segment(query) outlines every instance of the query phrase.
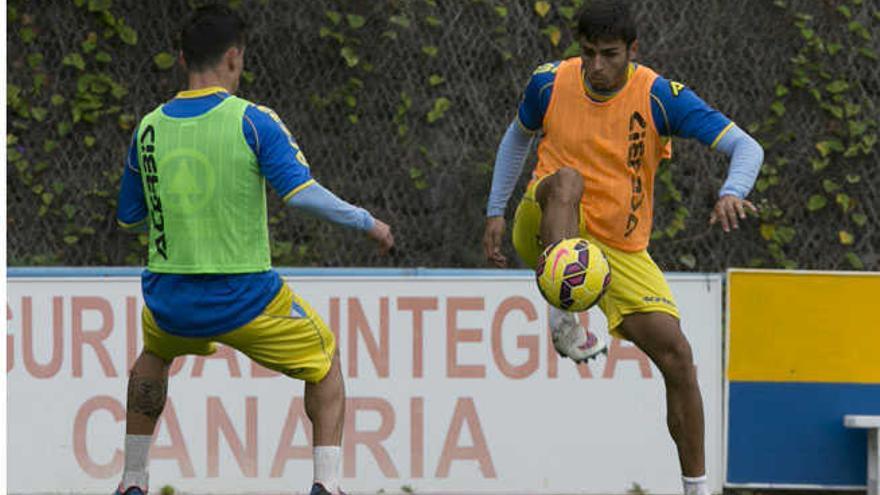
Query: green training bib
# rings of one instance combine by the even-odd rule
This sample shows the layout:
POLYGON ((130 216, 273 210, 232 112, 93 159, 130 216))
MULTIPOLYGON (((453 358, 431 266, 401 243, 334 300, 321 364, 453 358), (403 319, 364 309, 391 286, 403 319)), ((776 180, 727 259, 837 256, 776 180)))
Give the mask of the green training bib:
POLYGON ((265 179, 260 172, 256 157, 246 141, 242 127, 243 115, 250 102, 231 96, 204 114, 189 118, 176 118, 165 115, 159 107, 142 120, 137 137, 139 163, 150 220, 148 269, 156 273, 205 274, 233 274, 265 271, 271 267, 267 220, 265 179))

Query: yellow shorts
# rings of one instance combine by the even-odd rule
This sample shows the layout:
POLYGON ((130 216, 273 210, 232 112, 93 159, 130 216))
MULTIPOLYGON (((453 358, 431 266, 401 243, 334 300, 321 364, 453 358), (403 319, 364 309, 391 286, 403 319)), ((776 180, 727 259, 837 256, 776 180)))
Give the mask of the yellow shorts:
MULTIPOLYGON (((606 293, 599 302, 599 307, 607 317, 608 326, 613 336, 622 337, 616 329, 626 315, 635 313, 662 312, 680 318, 678 310, 670 289, 662 273, 647 251, 626 252, 605 245, 589 234, 581 220, 580 235, 600 247, 608 260, 611 270, 611 282, 606 293)), ((540 226, 542 211, 534 196, 539 180, 530 184, 516 210, 512 232, 513 244, 519 256, 529 267, 534 268, 538 257, 543 248, 540 238, 540 226)))
POLYGON ((285 283, 278 293, 259 315, 243 326, 223 334, 205 338, 190 338, 169 334, 158 327, 150 310, 145 305, 142 315, 144 346, 146 350, 168 361, 183 354, 208 355, 215 353, 217 341, 236 349, 263 366, 291 377, 311 382, 319 382, 329 371, 336 346, 334 335, 309 305, 295 294, 285 283))

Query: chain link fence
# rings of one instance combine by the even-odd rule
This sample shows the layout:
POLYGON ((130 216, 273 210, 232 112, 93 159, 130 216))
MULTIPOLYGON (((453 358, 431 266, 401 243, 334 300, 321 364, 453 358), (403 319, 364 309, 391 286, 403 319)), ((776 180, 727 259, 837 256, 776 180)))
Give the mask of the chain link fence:
MULTIPOLYGON (((274 196, 269 207, 275 265, 485 267, 480 243, 495 151, 534 67, 571 54, 571 12, 582 2, 385 0, 371 1, 234 1, 252 28, 246 53, 247 76, 239 94, 274 109, 287 124, 310 161, 314 178, 342 197, 364 207, 393 226, 399 249, 391 258, 378 258, 367 239, 284 208, 274 196)), ((879 268, 880 236, 877 159, 876 142, 880 64, 876 64, 878 1, 850 2, 849 17, 828 2, 634 0, 640 31, 640 62, 688 86, 743 127, 750 127, 767 147, 767 169, 753 198, 765 211, 731 235, 708 227, 708 217, 727 170, 727 158, 694 142, 674 141, 674 159, 663 167, 658 183, 653 255, 663 269, 717 271, 733 266, 792 266, 828 269, 879 268), (810 41, 804 31, 843 46, 834 54, 795 63, 810 41), (801 87, 792 84, 802 70, 819 78, 801 87), (826 88, 841 79, 847 87, 836 93, 826 88), (843 117, 822 106, 823 102, 843 109, 843 117), (814 84, 823 93, 821 102, 810 92, 814 84)), ((75 1, 28 2, 11 0, 7 37, 9 82, 7 192, 8 259, 11 265, 125 265, 145 263, 144 239, 121 232, 115 224, 115 196, 133 123, 184 86, 184 75, 159 53, 175 54, 172 38, 194 2, 75 1)), ((507 210, 510 219, 526 180, 527 169, 507 210)))

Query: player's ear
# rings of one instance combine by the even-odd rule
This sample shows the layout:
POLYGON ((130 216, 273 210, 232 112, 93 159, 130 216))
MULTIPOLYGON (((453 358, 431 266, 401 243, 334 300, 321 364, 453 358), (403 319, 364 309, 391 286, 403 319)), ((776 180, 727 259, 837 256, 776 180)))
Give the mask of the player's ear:
POLYGON ((239 48, 234 45, 227 49, 224 55, 224 59, 226 63, 228 69, 233 72, 237 69, 237 61, 239 53, 239 48))
POLYGON ((183 53, 181 49, 178 54, 178 63, 185 72, 187 71, 187 64, 183 53))
POLYGON ((634 40, 630 45, 628 49, 629 58, 631 59, 635 59, 637 55, 638 49, 638 40, 634 40))

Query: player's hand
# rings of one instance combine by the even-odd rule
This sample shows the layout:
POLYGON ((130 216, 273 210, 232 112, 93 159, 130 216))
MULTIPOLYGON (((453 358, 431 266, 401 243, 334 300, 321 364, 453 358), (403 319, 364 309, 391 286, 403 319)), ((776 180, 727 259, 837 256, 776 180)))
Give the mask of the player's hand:
POLYGON ((744 220, 748 211, 754 214, 758 213, 757 209, 750 201, 739 198, 733 195, 723 195, 717 202, 710 216, 709 224, 713 225, 720 222, 722 228, 724 232, 730 232, 730 228, 738 229, 739 225, 739 220, 744 220))
POLYGON ((505 229, 505 221, 503 216, 496 216, 487 218, 483 239, 484 252, 487 259, 499 268, 505 268, 507 265, 507 258, 502 254, 501 249, 502 241, 505 229))
POLYGON ((379 248, 379 255, 386 255, 394 245, 394 239, 389 226, 385 223, 375 218, 374 222, 374 226, 367 232, 368 236, 378 244, 379 248))

